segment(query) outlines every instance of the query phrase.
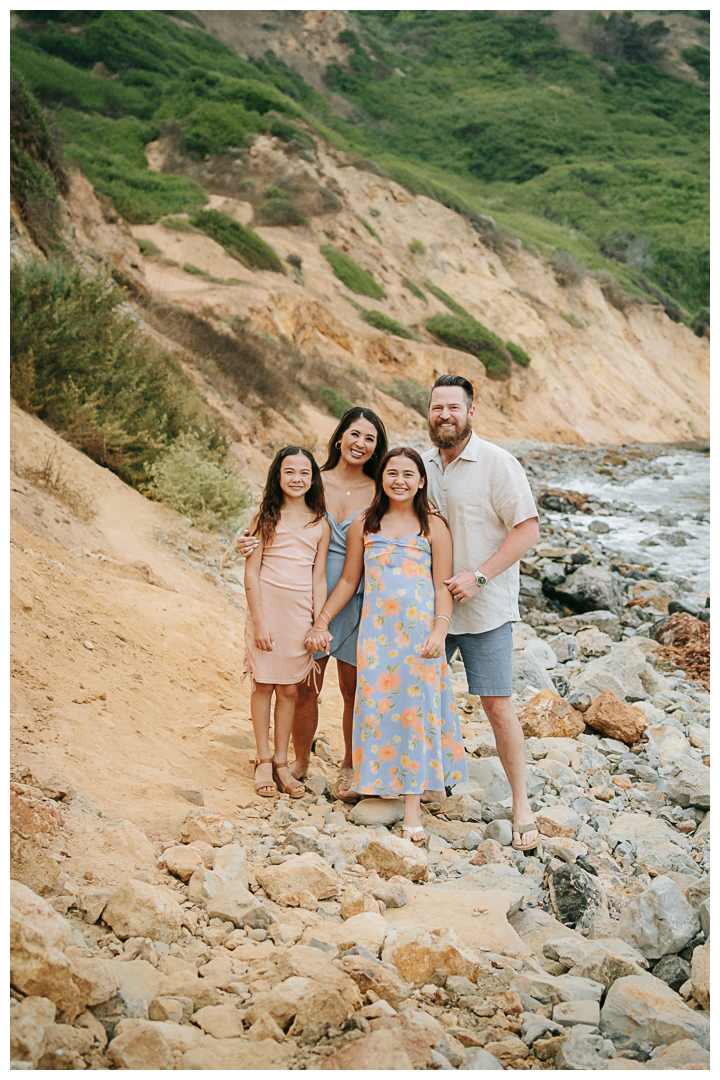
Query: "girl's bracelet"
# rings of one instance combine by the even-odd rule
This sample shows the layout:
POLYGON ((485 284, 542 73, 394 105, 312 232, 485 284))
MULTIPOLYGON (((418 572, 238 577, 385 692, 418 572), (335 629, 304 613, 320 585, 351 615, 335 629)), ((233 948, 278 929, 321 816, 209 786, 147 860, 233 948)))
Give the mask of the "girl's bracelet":
POLYGON ((318 626, 317 624, 313 624, 312 629, 313 630, 324 633, 327 632, 329 628, 327 627, 318 626))
POLYGON ((447 623, 449 628, 450 622, 450 617, 444 614, 440 613, 434 616, 434 623, 439 619, 444 619, 447 623))

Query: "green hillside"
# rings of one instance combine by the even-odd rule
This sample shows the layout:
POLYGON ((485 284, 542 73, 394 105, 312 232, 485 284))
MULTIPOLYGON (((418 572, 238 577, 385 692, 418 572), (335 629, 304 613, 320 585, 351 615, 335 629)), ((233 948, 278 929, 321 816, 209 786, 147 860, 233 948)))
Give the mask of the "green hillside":
POLYGON ((359 32, 342 32, 351 53, 346 67, 331 65, 325 73, 326 86, 357 106, 353 123, 333 115, 326 98, 270 53, 265 60, 244 61, 181 12, 122 11, 50 12, 18 12, 25 23, 12 34, 11 63, 44 107, 53 113, 67 160, 79 166, 130 222, 150 222, 167 213, 196 212, 206 199, 201 187, 186 177, 149 172, 142 147, 168 129, 180 134, 185 149, 201 157, 246 146, 262 130, 307 146, 308 134, 294 122, 303 119, 336 145, 370 159, 413 190, 425 192, 470 215, 487 231, 484 214, 547 254, 563 250, 593 269, 611 271, 626 288, 680 303, 689 322, 709 302, 708 194, 708 87, 660 73, 655 63, 662 40, 662 29, 640 31, 629 17, 612 17, 601 25, 595 58, 561 46, 540 12, 358 12, 354 17, 359 32))

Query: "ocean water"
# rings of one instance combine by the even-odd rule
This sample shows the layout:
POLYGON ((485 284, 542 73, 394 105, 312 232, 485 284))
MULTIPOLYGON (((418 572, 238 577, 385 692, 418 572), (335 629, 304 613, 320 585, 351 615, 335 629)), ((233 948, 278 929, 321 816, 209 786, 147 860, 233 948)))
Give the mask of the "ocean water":
POLYGON ((593 473, 569 463, 562 479, 562 487, 579 491, 611 503, 624 504, 629 513, 597 512, 591 517, 575 516, 571 522, 574 530, 600 542, 609 553, 624 553, 631 562, 647 563, 671 577, 675 574, 692 583, 692 592, 699 596, 708 595, 710 579, 710 525, 707 519, 710 507, 710 456, 688 451, 675 452, 654 458, 644 475, 622 477, 622 466, 616 470, 617 476, 606 482, 593 473), (675 524, 663 524, 655 520, 641 520, 646 513, 668 513, 678 518, 675 524), (611 532, 597 537, 587 527, 596 519, 606 522, 611 532), (674 546, 665 535, 681 533, 687 542, 684 546, 674 546), (705 515, 706 520, 697 520, 697 515, 705 515))

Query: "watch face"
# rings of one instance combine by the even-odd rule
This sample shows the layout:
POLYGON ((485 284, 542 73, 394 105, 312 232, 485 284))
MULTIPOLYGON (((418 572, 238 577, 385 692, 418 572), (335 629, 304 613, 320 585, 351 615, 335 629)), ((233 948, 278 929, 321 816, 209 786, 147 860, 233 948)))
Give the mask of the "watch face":
POLYGON ((487 578, 483 574, 476 572, 475 574, 476 582, 478 586, 483 586, 487 584, 487 578))

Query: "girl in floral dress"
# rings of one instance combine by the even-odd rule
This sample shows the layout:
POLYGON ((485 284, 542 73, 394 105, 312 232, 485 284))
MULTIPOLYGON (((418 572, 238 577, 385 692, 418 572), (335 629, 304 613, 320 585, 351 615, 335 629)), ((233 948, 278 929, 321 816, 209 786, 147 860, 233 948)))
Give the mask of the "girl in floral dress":
POLYGON ((420 799, 423 791, 451 786, 466 778, 463 741, 450 685, 444 645, 454 600, 443 582, 452 576, 452 541, 445 521, 428 503, 425 465, 416 450, 402 447, 389 451, 378 469, 375 498, 366 512, 355 517, 348 530, 347 554, 342 575, 306 640, 306 647, 313 649, 329 647, 328 624, 354 593, 364 569, 365 590, 358 645, 358 678, 353 731, 354 789, 364 795, 405 797, 403 836, 416 842, 426 839, 420 820, 420 799))

